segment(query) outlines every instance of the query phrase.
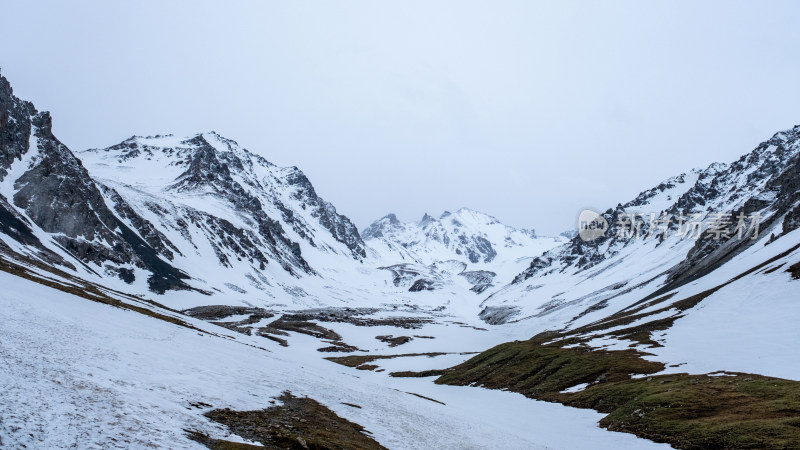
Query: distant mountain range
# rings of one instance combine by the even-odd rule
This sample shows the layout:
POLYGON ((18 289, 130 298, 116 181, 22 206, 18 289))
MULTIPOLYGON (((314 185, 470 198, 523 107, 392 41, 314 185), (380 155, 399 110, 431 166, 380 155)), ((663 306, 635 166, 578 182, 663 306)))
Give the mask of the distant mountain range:
POLYGON ((182 291, 184 296, 199 298, 232 293, 249 302, 273 302, 279 297, 299 300, 301 304, 322 302, 331 287, 362 289, 364 277, 374 283, 391 277, 394 286, 411 292, 436 289, 451 284, 452 279, 432 266, 449 260, 450 275, 460 275, 463 287, 481 292, 491 286, 499 271, 508 282, 530 259, 566 240, 562 238, 538 238, 532 230, 515 230, 484 214, 464 208, 435 218, 427 215, 418 223, 400 223, 393 214, 376 221, 362 233, 330 203, 320 197, 307 177, 297 167, 281 168, 212 131, 182 138, 170 135, 131 137, 111 147, 74 153, 52 135, 50 115, 15 97, 7 79, 0 79, 2 110, 2 201, 2 238, 6 253, 20 253, 74 272, 78 276, 134 293, 182 291), (408 282, 397 282, 397 274, 384 268, 400 264, 414 264, 403 269, 408 282), (340 278, 343 271, 357 279, 340 278))
MULTIPOLYGON (((0 245, 6 255, 22 254, 79 276, 135 293, 180 291, 192 299, 231 293, 253 304, 283 298, 302 303, 325 304, 326 291, 350 292, 355 298, 372 296, 373 286, 415 292, 465 288, 485 296, 483 317, 492 322, 552 314, 568 305, 594 311, 607 303, 615 285, 662 293, 705 276, 761 240, 680 239, 674 235, 683 219, 707 220, 722 211, 732 216, 761 214, 760 232, 774 242, 800 226, 797 167, 800 128, 780 132, 732 164, 716 164, 673 177, 601 214, 610 227, 602 238, 587 243, 574 232, 555 237, 540 237, 531 229, 514 229, 485 214, 465 208, 434 217, 427 214, 418 222, 402 222, 390 213, 359 232, 350 220, 319 196, 300 168, 281 168, 212 131, 182 138, 170 135, 129 138, 114 146, 73 153, 52 134, 51 116, 15 96, 7 79, 0 77, 0 144, 0 245), (588 280, 567 286, 546 300, 521 293, 559 277, 588 280), (620 237, 620 220, 638 211, 638 232, 650 238, 630 239, 620 237), (666 229, 652 233, 649 213, 669 219, 666 229), (633 274, 614 269, 635 257, 637 262, 633 274), (610 273, 616 274, 589 292, 584 287, 610 273)), ((732 234, 736 224, 728 223, 727 231, 732 234)))

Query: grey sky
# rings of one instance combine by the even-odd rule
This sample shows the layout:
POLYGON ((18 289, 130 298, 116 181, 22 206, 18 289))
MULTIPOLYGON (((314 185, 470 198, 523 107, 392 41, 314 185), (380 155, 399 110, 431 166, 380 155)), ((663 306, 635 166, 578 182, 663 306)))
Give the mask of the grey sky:
POLYGON ((406 221, 465 205, 491 214, 507 224, 553 233, 572 227, 577 211, 584 206, 607 207, 631 198, 665 178, 712 162, 733 160, 779 130, 800 123, 800 2, 640 2, 425 1, 225 2, 41 2, 0 0, 0 68, 20 96, 53 113, 55 133, 74 150, 112 145, 134 134, 189 134, 213 129, 280 165, 296 165, 306 173, 322 195, 361 227, 392 211, 406 221))

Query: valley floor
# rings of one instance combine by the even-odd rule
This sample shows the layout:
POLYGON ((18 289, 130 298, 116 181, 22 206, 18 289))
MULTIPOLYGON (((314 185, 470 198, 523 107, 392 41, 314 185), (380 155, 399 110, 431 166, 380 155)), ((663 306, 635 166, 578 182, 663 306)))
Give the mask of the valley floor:
POLYGON ((514 337, 444 321, 417 329, 386 327, 359 327, 344 323, 325 324, 340 334, 345 342, 377 354, 443 352, 449 354, 438 357, 408 357, 382 360, 375 364, 386 371, 355 370, 324 359, 328 354, 315 350, 325 344, 313 337, 289 332, 287 348, 267 339, 235 333, 199 320, 186 319, 198 329, 185 328, 127 310, 85 300, 5 273, 0 273, 0 331, 0 446, 7 448, 126 448, 137 447, 203 448, 188 437, 187 429, 230 441, 243 441, 203 415, 212 409, 255 410, 271 407, 284 390, 319 401, 340 416, 365 427, 373 438, 388 448, 637 448, 664 447, 628 434, 605 431, 598 426, 602 413, 532 400, 515 393, 468 387, 435 385, 432 378, 394 378, 387 375, 394 370, 444 369, 471 357, 463 352, 477 352, 514 337), (393 348, 377 340, 374 336, 386 334, 427 336, 393 348))

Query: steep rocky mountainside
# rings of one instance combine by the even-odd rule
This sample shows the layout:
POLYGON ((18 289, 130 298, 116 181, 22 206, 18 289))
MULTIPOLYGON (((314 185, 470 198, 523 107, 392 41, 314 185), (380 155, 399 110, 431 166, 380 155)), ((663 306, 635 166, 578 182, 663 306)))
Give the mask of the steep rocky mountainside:
MULTIPOLYGON (((8 81, 0 76, 0 228, 5 245, 24 254, 77 271, 79 275, 120 287, 127 283, 133 291, 162 293, 171 289, 193 289, 208 293, 227 289, 242 293, 241 281, 259 287, 304 276, 315 277, 319 268, 309 263, 308 254, 315 265, 327 266, 346 260, 358 265, 366 256, 365 246, 355 226, 329 203, 319 197, 307 177, 298 168, 280 168, 213 132, 181 139, 170 136, 134 137, 107 149, 86 151, 77 156, 53 135, 50 115, 15 97, 8 81), (247 274, 242 280, 228 280, 226 273, 247 274)), ((298 283, 289 281, 276 289, 296 291, 298 283)))
POLYGON ((112 147, 81 152, 80 156, 118 213, 124 217, 142 217, 168 237, 178 263, 199 280, 205 289, 220 289, 224 284, 238 294, 251 288, 264 290, 279 278, 292 285, 291 278, 317 275, 325 255, 342 264, 360 263, 366 255, 365 246, 355 226, 329 203, 320 198, 305 175, 297 167, 281 168, 242 148, 235 142, 210 131, 186 138, 170 136, 132 137, 112 147))
MULTIPOLYGON (((760 216, 759 233, 769 232, 778 236, 796 229, 800 224, 797 219, 800 213, 797 175, 800 149, 800 126, 780 132, 731 164, 715 163, 703 170, 697 169, 670 179, 649 190, 643 192, 633 200, 609 209, 602 214, 609 225, 608 231, 600 238, 587 242, 576 235, 566 247, 557 249, 531 262, 530 268, 523 272, 517 281, 523 280, 554 267, 561 269, 574 266, 579 269, 587 269, 617 254, 623 247, 640 244, 642 240, 620 235, 620 227, 627 226, 623 219, 639 213, 640 235, 660 241, 675 235, 681 225, 690 221, 712 223, 717 214, 729 215, 725 229, 728 235, 734 234, 737 224, 734 219, 743 213, 748 219, 756 213, 760 216), (651 230, 650 214, 667 222, 660 222, 651 230)), ((745 247, 753 244, 753 239, 716 239, 704 230, 696 240, 683 265, 672 269, 670 279, 686 279, 679 274, 688 266, 693 266, 720 247, 745 247)))
MULTIPOLYGON (((287 227, 312 246, 316 246, 315 235, 325 233, 346 246, 353 258, 360 259, 365 256, 364 245, 355 226, 345 217, 337 213, 335 207, 319 197, 307 177, 296 167, 280 168, 261 157, 242 148, 234 141, 212 132, 181 139, 171 136, 133 137, 117 145, 105 149, 84 151, 80 155, 92 168, 92 172, 98 176, 109 175, 109 179, 143 187, 148 193, 168 195, 186 194, 212 197, 232 205, 235 213, 247 215, 267 228, 273 227, 275 233, 280 234, 280 227, 287 227), (146 186, 142 184, 144 172, 153 183, 146 186), (267 210, 278 219, 272 220, 264 216, 267 210)), ((326 236, 319 236, 317 240, 324 240, 326 236)))
MULTIPOLYGON (((48 112, 38 112, 33 105, 14 96, 9 82, 0 75, 0 196, 0 218, 5 235, 17 244, 34 248, 38 257, 71 266, 65 259, 84 264, 96 273, 113 273, 126 280, 133 276, 133 267, 147 271, 150 290, 162 292, 168 289, 185 289, 187 275, 171 265, 147 242, 119 218, 107 205, 102 194, 79 159, 52 134, 52 120, 48 112)), ((163 238, 154 232, 151 242, 158 245, 163 238)))
MULTIPOLYGON (((797 229, 800 206, 800 126, 778 133, 738 160, 729 164, 713 164, 707 168, 674 177, 642 193, 633 200, 606 210, 597 221, 607 224, 604 235, 587 241, 579 236, 531 261, 530 266, 516 277, 511 285, 495 293, 484 302, 484 319, 496 322, 531 317, 558 316, 558 311, 570 311, 571 318, 552 319, 565 321, 605 309, 611 300, 627 295, 651 298, 697 282, 714 273, 738 256, 780 242, 785 246, 795 241, 792 232, 797 229)), ((753 267, 763 261, 753 260, 753 267)))

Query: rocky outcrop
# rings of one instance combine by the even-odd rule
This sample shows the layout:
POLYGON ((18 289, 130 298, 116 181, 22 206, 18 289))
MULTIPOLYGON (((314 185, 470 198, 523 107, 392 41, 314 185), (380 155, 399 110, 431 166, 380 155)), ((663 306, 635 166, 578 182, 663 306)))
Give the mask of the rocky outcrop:
MULTIPOLYGON (((161 293, 168 289, 180 289, 189 287, 182 281, 189 277, 165 261, 157 251, 117 217, 107 205, 102 194, 81 163, 68 148, 52 134, 52 117, 46 112, 37 112, 33 105, 15 97, 7 80, 0 76, 0 113, 3 125, 0 129, 0 167, 4 184, 13 191, 13 197, 5 199, 6 204, 11 203, 40 229, 52 236, 52 240, 82 263, 92 263, 99 267, 110 266, 110 271, 118 273, 119 267, 137 267, 148 270, 151 274, 148 280, 151 290, 161 293), (12 175, 15 180, 5 180, 12 175)), ((23 232, 19 222, 12 219, 13 212, 6 210, 3 228, 17 230, 8 236, 30 241, 30 233, 23 232)), ((123 279, 130 280, 130 271, 126 271, 123 279)))

